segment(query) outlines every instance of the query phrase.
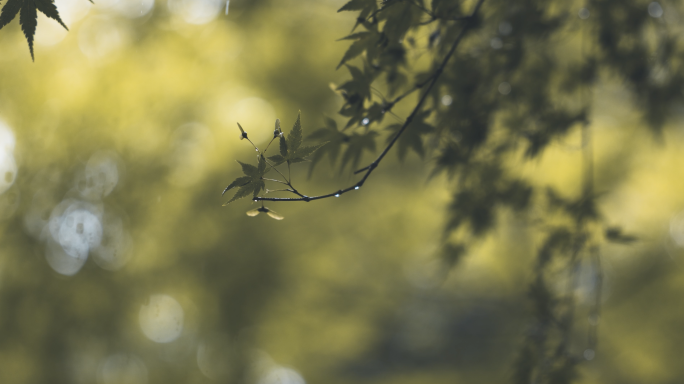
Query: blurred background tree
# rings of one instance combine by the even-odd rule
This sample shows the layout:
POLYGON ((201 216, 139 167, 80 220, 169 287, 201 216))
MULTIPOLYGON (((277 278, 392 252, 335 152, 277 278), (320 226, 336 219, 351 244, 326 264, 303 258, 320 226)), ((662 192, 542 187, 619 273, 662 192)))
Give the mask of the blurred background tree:
POLYGON ((388 1, 238 0, 98 1, 64 0, 55 2, 68 31, 39 13, 32 65, 17 21, 0 32, 0 218, 0 383, 173 383, 246 382, 270 383, 579 382, 678 382, 681 378, 681 260, 684 243, 684 185, 681 181, 682 49, 679 43, 681 3, 643 1, 540 2, 534 1, 388 1), (310 142, 330 141, 312 156, 312 164, 292 168, 292 176, 312 197, 357 185, 363 175, 351 172, 371 164, 400 130, 396 145, 358 191, 308 204, 269 202, 286 220, 244 216, 243 212, 261 206, 244 199, 221 209, 220 190, 242 173, 234 160, 254 159, 254 149, 238 139, 238 120, 258 147, 269 143, 277 116, 287 133, 299 110, 310 142))

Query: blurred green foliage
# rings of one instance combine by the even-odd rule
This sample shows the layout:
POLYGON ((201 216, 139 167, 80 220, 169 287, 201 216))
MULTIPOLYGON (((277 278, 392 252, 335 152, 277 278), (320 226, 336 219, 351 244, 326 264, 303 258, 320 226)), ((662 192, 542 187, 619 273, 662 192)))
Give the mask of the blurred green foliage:
POLYGON ((70 32, 62 34, 56 21, 39 18, 35 39, 36 63, 29 62, 18 23, 9 23, 0 34, 0 309, 0 383, 365 383, 484 382, 678 382, 681 378, 681 261, 684 254, 684 185, 681 181, 682 100, 680 4, 608 0, 593 2, 486 1, 472 20, 473 1, 400 1, 204 0, 55 2, 70 32), (371 162, 410 114, 437 70, 441 76, 395 146, 360 191, 305 204, 272 202, 284 221, 243 214, 262 205, 242 199, 225 208, 219 192, 243 173, 234 159, 254 159, 254 147, 238 138, 238 121, 258 148, 274 139, 274 120, 300 121, 309 141, 330 142, 311 154, 311 166, 295 164, 287 178, 311 196, 333 192, 359 181, 350 172, 371 162), (440 64, 465 25, 470 25, 451 60, 439 71, 440 64))

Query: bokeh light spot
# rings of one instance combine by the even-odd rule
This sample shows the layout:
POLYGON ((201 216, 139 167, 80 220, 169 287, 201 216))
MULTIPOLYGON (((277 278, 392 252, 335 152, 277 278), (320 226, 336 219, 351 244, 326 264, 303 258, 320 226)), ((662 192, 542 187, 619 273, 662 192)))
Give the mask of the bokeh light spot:
POLYGON ((83 266, 87 259, 87 253, 77 254, 73 255, 66 252, 60 244, 49 237, 46 247, 45 257, 50 267, 57 273, 67 276, 75 275, 83 266))
POLYGON ((129 233, 125 230, 122 220, 118 217, 111 214, 105 214, 103 222, 103 237, 100 246, 93 249, 93 258, 97 265, 104 269, 113 271, 122 268, 130 259, 132 244, 132 238, 129 233))
POLYGON ((590 11, 586 8, 581 8, 578 13, 579 18, 585 20, 589 18, 590 16, 590 11))
POLYGON ((176 340, 180 335, 183 329, 184 316, 184 312, 182 307, 175 299, 167 295, 160 294, 150 296, 148 304, 141 306, 139 314, 139 322, 142 330, 146 337, 151 340, 158 343, 167 343, 176 340))
POLYGON ((78 44, 81 51, 85 56, 92 60, 96 60, 104 58, 118 49, 123 44, 123 38, 118 26, 112 19, 104 16, 98 16, 86 19, 80 28, 78 38, 78 44))
POLYGON ((17 167, 13 152, 16 142, 13 132, 10 129, 6 124, 0 121, 0 175, 4 175, 0 180, 0 194, 2 194, 8 190, 13 184, 16 178, 17 171, 17 167))
POLYGON ((275 111, 270 103, 258 97, 248 97, 237 102, 229 111, 225 119, 229 129, 234 130, 237 122, 239 122, 248 134, 250 139, 258 145, 263 142, 272 138, 272 128, 276 118, 275 111))
POLYGON ((83 179, 78 179, 76 185, 81 195, 87 199, 94 200, 98 200, 110 194, 118 183, 119 179, 119 162, 116 156, 113 152, 104 151, 97 152, 90 157, 86 165, 83 179))
POLYGON ((222 7, 222 1, 218 0, 168 0, 167 6, 171 12, 181 17, 187 23, 200 25, 208 23, 217 17, 222 7))
POLYGON ((448 106, 452 104, 453 100, 453 98, 449 95, 445 95, 441 98, 441 102, 444 106, 448 106))
POLYGON ((66 253, 74 257, 87 257, 90 248, 99 246, 102 236, 102 227, 99 219, 92 213, 85 209, 74 209, 65 215, 60 226, 57 240, 66 253))
POLYGON ((52 46, 57 44, 63 40, 67 36, 68 32, 64 27, 54 20, 49 18, 43 14, 39 12, 37 19, 37 26, 35 36, 36 43, 43 46, 52 46))
POLYGON ((155 3, 154 0, 120 0, 115 4, 114 8, 118 13, 125 17, 130 18, 137 18, 142 17, 148 14, 153 8, 155 3))
POLYGON ((662 17, 664 12, 662 6, 657 2, 651 2, 648 7, 648 12, 650 16, 654 18, 658 18, 662 17))
MULTIPOLYGON (((100 245, 102 237, 102 226, 101 222, 102 212, 102 207, 93 204, 71 199, 66 199, 61 202, 52 210, 47 227, 48 231, 48 252, 46 256, 50 265, 59 273, 69 275, 76 273, 85 262, 91 249, 100 245), (67 259, 62 255, 67 255, 74 260, 67 259)), ((40 224, 40 220, 36 220, 36 224, 40 224)))
POLYGON ((275 366, 268 370, 267 370, 266 374, 262 376, 258 382, 260 384, 304 384, 306 383, 303 377, 296 371, 290 368, 283 367, 279 366, 275 366))

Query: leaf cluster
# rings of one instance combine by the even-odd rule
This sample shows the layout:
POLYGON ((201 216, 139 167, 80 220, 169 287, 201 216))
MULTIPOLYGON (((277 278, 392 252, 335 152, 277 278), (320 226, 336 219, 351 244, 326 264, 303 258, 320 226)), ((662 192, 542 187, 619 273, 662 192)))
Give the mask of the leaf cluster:
MULTIPOLYGON (((232 189, 237 188, 236 192, 230 200, 226 202, 224 206, 244 197, 251 195, 254 200, 258 200, 262 193, 281 191, 290 192, 303 197, 293 186, 290 176, 286 177, 276 167, 284 163, 288 165, 288 175, 291 164, 307 161, 307 157, 313 154, 327 143, 322 143, 312 146, 302 146, 303 136, 303 130, 301 124, 301 111, 286 138, 280 126, 280 119, 276 120, 272 140, 262 153, 250 140, 247 133, 239 123, 237 124, 240 131, 240 140, 246 139, 252 145, 258 153, 256 166, 238 161, 244 174, 233 181, 224 189, 223 194, 232 189), (266 187, 266 181, 275 182, 289 186, 290 188, 270 191, 266 187), (275 139, 279 141, 279 154, 266 157, 266 153, 275 139), (272 168, 283 178, 283 180, 263 178, 272 168)), ((279 220, 283 217, 263 206, 258 209, 247 212, 249 216, 255 216, 261 212, 265 212, 271 217, 279 220)))
POLYGON ((258 157, 258 164, 255 168, 255 166, 238 161, 245 176, 239 177, 232 182, 224 189, 223 194, 234 188, 238 188, 238 189, 234 196, 227 202, 223 205, 227 205, 234 201, 247 196, 251 194, 255 198, 261 191, 265 190, 265 183, 262 177, 271 169, 266 165, 266 160, 261 153, 258 157))

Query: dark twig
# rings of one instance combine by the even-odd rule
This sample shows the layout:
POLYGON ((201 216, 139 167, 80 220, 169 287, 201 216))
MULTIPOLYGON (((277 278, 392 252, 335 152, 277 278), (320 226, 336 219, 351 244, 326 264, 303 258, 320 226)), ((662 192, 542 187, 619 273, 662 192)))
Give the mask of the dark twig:
POLYGON ((347 192, 354 190, 358 190, 363 185, 370 175, 377 167, 412 121, 426 100, 430 92, 460 43, 468 29, 472 26, 472 21, 485 0, 479 0, 470 16, 439 66, 431 77, 426 89, 415 107, 402 126, 378 157, 366 167, 355 172, 355 173, 366 172, 358 182, 352 186, 332 193, 316 196, 307 196, 303 195, 299 198, 278 198, 256 197, 252 200, 257 201, 303 201, 307 202, 332 197, 338 197, 347 192))

